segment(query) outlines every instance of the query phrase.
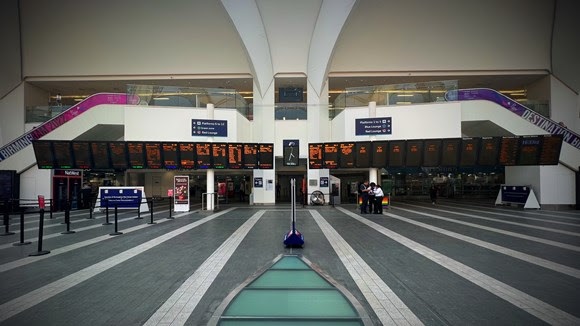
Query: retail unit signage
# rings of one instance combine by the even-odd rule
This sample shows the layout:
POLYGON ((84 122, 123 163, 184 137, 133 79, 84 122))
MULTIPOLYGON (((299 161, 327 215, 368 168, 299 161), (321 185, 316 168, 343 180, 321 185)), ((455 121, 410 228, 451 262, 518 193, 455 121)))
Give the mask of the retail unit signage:
POLYGON ((227 120, 208 120, 192 119, 192 136, 208 136, 223 137, 227 137, 228 134, 227 129, 227 120))
POLYGON ((379 117, 377 118, 373 118, 355 119, 355 135, 359 136, 370 135, 388 135, 392 134, 392 117, 379 117))

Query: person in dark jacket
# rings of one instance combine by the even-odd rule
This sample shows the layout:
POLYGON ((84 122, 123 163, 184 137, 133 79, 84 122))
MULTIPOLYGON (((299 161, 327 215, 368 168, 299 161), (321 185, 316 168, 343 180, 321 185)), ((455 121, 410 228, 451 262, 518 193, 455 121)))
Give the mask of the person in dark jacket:
POLYGON ((436 204, 438 191, 437 187, 433 184, 430 189, 429 192, 430 198, 432 202, 433 206, 434 205, 436 204))
POLYGON ((369 185, 369 181, 365 180, 363 183, 359 184, 359 196, 361 197, 362 201, 360 208, 361 214, 366 214, 368 213, 369 199, 368 193, 369 185))

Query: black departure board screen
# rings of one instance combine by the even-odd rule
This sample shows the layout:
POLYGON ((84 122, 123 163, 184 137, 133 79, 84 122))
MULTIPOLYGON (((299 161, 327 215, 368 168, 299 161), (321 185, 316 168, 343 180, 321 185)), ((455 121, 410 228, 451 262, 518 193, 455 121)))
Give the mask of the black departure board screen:
POLYGON ((216 169, 223 169, 227 168, 228 158, 228 152, 227 143, 213 143, 212 146, 212 156, 213 168, 216 169))
POLYGON ((55 168, 66 169, 73 168, 73 158, 71 149, 69 141, 53 141, 53 150, 55 162, 55 168))
POLYGON ((124 170, 128 168, 127 156, 127 152, 125 142, 109 142, 109 147, 111 159, 111 164, 113 169, 120 170, 124 170))
POLYGON ((88 142, 72 142, 71 146, 74 158, 74 164, 75 168, 80 169, 90 169, 91 165, 90 152, 90 147, 88 142))
POLYGON ((141 169, 145 168, 146 157, 145 156, 145 147, 144 143, 138 142, 127 142, 127 149, 129 160, 129 169, 141 169))
POLYGON ((168 169, 177 169, 179 165, 178 154, 179 146, 178 148, 178 143, 162 143, 163 168, 168 169))
POLYGON ((519 142, 517 158, 517 165, 539 165, 539 159, 542 147, 542 136, 519 136, 519 142))
POLYGON ((324 148, 322 143, 312 143, 314 144, 309 144, 309 168, 312 169, 322 169, 323 167, 323 152, 324 148))
MULTIPOLYGON (((459 165, 465 167, 470 166, 474 166, 478 164, 478 160, 477 159, 480 152, 480 138, 462 138, 461 143, 460 158, 459 165)), ((490 165, 495 165, 494 163, 490 165)))
POLYGON ((179 151, 180 163, 180 167, 184 169, 195 169, 196 163, 196 151, 195 144, 193 143, 179 143, 179 151))
POLYGON ((33 142, 33 149, 36 157, 37 165, 39 169, 54 169, 54 159, 52 149, 52 143, 49 141, 38 140, 33 142))
POLYGON ((559 158, 561 150, 563 139, 563 135, 547 135, 543 136, 542 149, 540 153, 539 162, 540 165, 557 165, 559 162, 559 158))
POLYGON ((461 143, 461 139, 457 138, 458 139, 442 139, 441 148, 441 166, 448 167, 454 167, 458 166, 460 149, 461 143))
POLYGON ((369 168, 371 163, 371 155, 372 147, 371 142, 356 142, 355 144, 356 166, 359 168, 369 168))
POLYGON ((106 142, 90 142, 91 148, 91 154, 93 161, 93 169, 109 169, 111 168, 110 164, 108 146, 106 142))
POLYGON ((389 144, 389 166, 394 167, 403 167, 405 164, 406 142, 403 140, 399 140, 397 141, 390 141, 389 144))
POLYGON ((258 144, 244 144, 243 147, 243 154, 244 168, 247 169, 257 169, 258 167, 258 144))
POLYGON ((161 169, 162 167, 161 147, 161 143, 149 142, 151 143, 145 143, 146 157, 147 167, 150 169, 161 169))
POLYGON ((211 169, 212 167, 212 160, 211 162, 212 154, 212 144, 210 143, 197 143, 195 144, 196 152, 197 164, 197 168, 202 169, 211 169))
POLYGON ((388 142, 386 141, 376 141, 372 143, 372 159, 371 166, 377 168, 386 168, 387 166, 388 150, 388 142))
POLYGON ((501 138, 497 137, 482 137, 480 142, 480 146, 478 156, 478 165, 487 166, 494 166, 498 164, 498 160, 500 144, 501 138))
POLYGON ((517 164, 518 144, 519 141, 518 137, 502 137, 500 145, 499 162, 500 165, 509 166, 513 166, 517 164))
POLYGON ((262 169, 273 169, 274 161, 273 144, 269 143, 271 144, 259 144, 259 168, 262 169))
POLYGON ((243 167, 243 144, 239 143, 228 143, 228 167, 231 169, 242 169, 243 167))
POLYGON ((441 161, 441 146, 442 142, 441 139, 430 139, 424 140, 423 155, 423 166, 428 167, 435 167, 440 165, 441 161))
POLYGON ((422 140, 408 140, 406 146, 406 167, 418 167, 422 166, 423 142, 422 140))
POLYGON ((335 169, 338 167, 339 161, 339 144, 337 143, 326 143, 325 142, 324 147, 323 162, 324 160, 323 168, 330 169, 335 169))
POLYGON ((340 143, 339 163, 339 167, 342 168, 354 168, 355 166, 355 143, 353 142, 348 142, 346 143, 340 143))

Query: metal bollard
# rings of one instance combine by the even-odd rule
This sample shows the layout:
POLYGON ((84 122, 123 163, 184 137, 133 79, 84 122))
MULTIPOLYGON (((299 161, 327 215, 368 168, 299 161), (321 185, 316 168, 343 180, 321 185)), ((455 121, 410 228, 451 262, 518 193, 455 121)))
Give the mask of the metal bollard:
POLYGON ((147 223, 150 224, 157 224, 157 222, 154 222, 153 219, 153 210, 154 204, 153 199, 151 199, 150 214, 150 222, 147 223))
POLYGON ((109 234, 112 236, 116 235, 120 235, 124 233, 123 232, 119 232, 118 229, 118 207, 119 206, 115 205, 114 210, 114 232, 109 234))
POLYGON ((44 255, 50 253, 50 251, 44 250, 42 250, 43 229, 44 221, 44 209, 41 209, 40 212, 39 230, 38 247, 38 251, 34 253, 29 254, 29 256, 37 256, 44 255))
POLYGON ((66 225, 66 230, 65 232, 61 232, 61 234, 71 234, 76 233, 75 231, 71 231, 70 228, 70 213, 69 206, 70 205, 66 204, 65 211, 64 222, 66 225))
POLYGON ((94 205, 91 199, 89 206, 89 217, 86 219, 93 219, 93 215, 94 205))
POLYGON ((141 202, 140 202, 137 209, 137 217, 134 219, 142 219, 140 209, 141 202))
POLYGON ((172 209, 173 197, 169 197, 169 217, 166 219, 174 219, 174 217, 172 217, 172 209))
POLYGON ((101 224, 104 225, 109 225, 113 224, 109 222, 109 209, 108 200, 106 200, 105 203, 106 207, 105 205, 105 223, 101 224))
POLYGON ((29 241, 24 241, 24 210, 21 210, 20 215, 20 242, 16 243, 13 243, 13 246, 18 246, 31 244, 31 242, 29 241))
POLYGON ((10 231, 9 229, 10 225, 10 218, 8 209, 7 202, 5 202, 5 209, 3 219, 4 224, 5 228, 5 232, 2 234, 0 234, 0 236, 6 236, 15 234, 15 233, 10 231))

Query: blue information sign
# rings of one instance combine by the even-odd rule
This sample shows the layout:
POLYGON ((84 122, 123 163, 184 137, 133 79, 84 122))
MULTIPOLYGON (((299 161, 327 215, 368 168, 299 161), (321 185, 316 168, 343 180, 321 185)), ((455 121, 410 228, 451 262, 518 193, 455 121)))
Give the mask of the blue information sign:
POLYGON ((378 118, 373 118, 355 119, 355 135, 359 136, 362 135, 375 135, 392 134, 392 117, 376 117, 378 118))
POLYGON ((105 189, 100 189, 100 197, 101 207, 106 207, 113 208, 116 206, 119 208, 137 208, 140 206, 142 198, 142 191, 138 189, 114 189, 109 188, 105 189))
POLYGON ((227 137, 227 120, 210 120, 192 119, 192 136, 206 136, 227 137))
POLYGON ((255 178, 254 179, 254 187, 257 188, 263 188, 263 178, 261 177, 257 177, 255 178))
POLYGON ((526 204, 526 202, 530 193, 530 188, 526 186, 502 186, 501 199, 502 202, 507 202, 521 204, 526 204))
POLYGON ((320 177, 320 187, 329 187, 329 178, 327 177, 320 177))

